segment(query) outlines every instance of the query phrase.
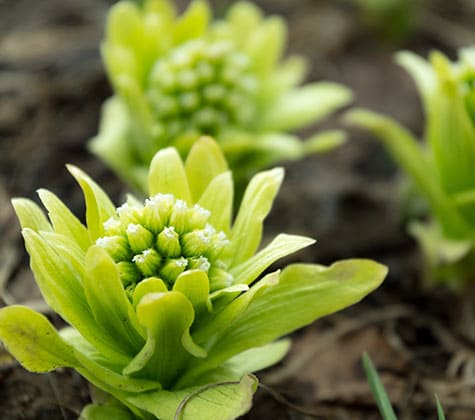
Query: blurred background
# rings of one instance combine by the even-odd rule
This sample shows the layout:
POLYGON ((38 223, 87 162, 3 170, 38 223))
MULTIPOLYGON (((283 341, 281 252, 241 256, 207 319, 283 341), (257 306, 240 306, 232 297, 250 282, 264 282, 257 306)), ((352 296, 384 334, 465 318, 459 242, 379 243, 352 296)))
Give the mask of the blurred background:
MULTIPOLYGON (((380 419, 360 364, 361 352, 368 351, 379 369, 392 400, 403 419, 435 418, 434 392, 438 395, 449 419, 473 419, 475 415, 475 376, 474 372, 475 346, 458 337, 454 330, 452 313, 456 299, 443 290, 423 291, 418 285, 421 272, 418 249, 406 233, 398 206, 399 172, 380 144, 366 134, 348 129, 348 143, 332 152, 285 165, 287 176, 266 228, 269 236, 281 231, 316 237, 317 245, 299 254, 297 259, 328 264, 337 259, 352 257, 374 258, 390 266, 390 276, 381 289, 358 306, 318 322, 295 335, 295 343, 285 363, 258 376, 280 396, 260 389, 247 419, 380 419)), ((35 191, 42 186, 54 192, 80 216, 84 211, 81 194, 63 165, 70 161, 90 174, 119 204, 126 190, 122 183, 95 157, 87 152, 86 141, 97 133, 101 104, 111 93, 98 52, 106 14, 113 0, 0 0, 0 239, 0 296, 2 304, 25 303, 51 316, 35 287, 17 222, 9 203, 10 197, 25 196, 36 200, 35 191)), ((308 80, 332 80, 353 88, 356 104, 390 115, 420 136, 425 121, 415 86, 407 74, 394 63, 394 52, 405 48, 425 56, 431 49, 439 49, 455 59, 457 48, 475 44, 475 0, 268 0, 253 1, 267 13, 285 16, 289 26, 288 52, 305 56, 309 62, 308 80)), ((40 376, 26 373, 0 347, 0 414, 2 419, 76 419, 82 405, 88 401, 87 383, 69 370, 40 376)), ((212 1, 217 16, 223 15, 232 1, 212 1)), ((323 124, 325 128, 342 126, 339 114, 323 124)), ((189 2, 175 1, 180 10, 189 2)))

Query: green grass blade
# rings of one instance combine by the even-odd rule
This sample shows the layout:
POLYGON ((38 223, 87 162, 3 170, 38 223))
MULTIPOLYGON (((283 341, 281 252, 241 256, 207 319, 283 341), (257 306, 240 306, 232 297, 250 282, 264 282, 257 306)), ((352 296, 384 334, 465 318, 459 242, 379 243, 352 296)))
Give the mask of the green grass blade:
POLYGON ((362 358, 363 366, 365 371, 373 394, 381 414, 384 420, 398 420, 394 412, 390 402, 387 394, 376 370, 369 356, 365 353, 362 358))
POLYGON ((436 401, 437 410, 438 420, 446 420, 446 418, 441 404, 439 399, 437 395, 435 395, 436 401))

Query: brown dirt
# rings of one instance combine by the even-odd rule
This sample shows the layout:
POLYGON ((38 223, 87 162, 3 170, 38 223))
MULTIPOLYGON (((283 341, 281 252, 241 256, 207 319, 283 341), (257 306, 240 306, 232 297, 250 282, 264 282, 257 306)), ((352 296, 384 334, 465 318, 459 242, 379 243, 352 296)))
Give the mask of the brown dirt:
MULTIPOLYGON (((267 225, 269 234, 282 230, 317 237, 318 245, 298 255, 300 260, 328 263, 344 257, 370 257, 389 265, 390 274, 383 287, 359 305, 322 320, 295 334, 293 349, 282 364, 259 375, 265 386, 257 392, 253 409, 244 419, 380 419, 360 364, 361 353, 368 351, 379 369, 401 419, 435 418, 434 392, 438 394, 450 419, 461 420, 475 417, 473 364, 475 345, 456 335, 451 309, 460 304, 443 290, 422 291, 419 286, 420 260, 415 244, 406 234, 397 209, 398 170, 376 141, 351 130, 349 143, 329 154, 286 165, 287 177, 267 225)), ((42 311, 47 310, 36 289, 9 199, 14 196, 35 197, 36 188, 45 187, 59 195, 79 215, 83 210, 80 194, 63 165, 69 161, 85 169, 119 202, 125 189, 110 171, 86 151, 86 140, 96 133, 101 103, 110 93, 98 53, 105 13, 112 1, 100 0, 60 1, 0 0, 0 204, 0 288, 4 303, 26 303, 42 311)), ((416 91, 409 77, 393 63, 393 52, 402 47, 425 54, 432 48, 440 48, 452 55, 457 47, 475 42, 475 8, 470 0, 424 2, 412 34, 397 46, 388 42, 366 25, 348 0, 261 0, 256 2, 267 12, 286 15, 290 29, 289 52, 304 54, 311 62, 309 79, 325 79, 345 83, 354 90, 357 104, 388 113, 419 134, 422 129, 422 114, 416 91)), ((87 384, 76 373, 67 370, 44 375, 28 374, 4 352, 0 353, 0 419, 73 419, 88 400, 87 384)), ((231 1, 215 1, 219 11, 231 1)), ((340 125, 335 117, 323 127, 340 125)))

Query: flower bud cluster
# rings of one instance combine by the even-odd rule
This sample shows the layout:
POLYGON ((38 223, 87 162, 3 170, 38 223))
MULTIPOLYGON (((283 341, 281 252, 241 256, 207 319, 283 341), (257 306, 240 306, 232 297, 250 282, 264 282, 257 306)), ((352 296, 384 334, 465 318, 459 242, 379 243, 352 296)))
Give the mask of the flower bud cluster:
POLYGON ((179 275, 188 270, 201 270, 207 273, 210 280, 210 287, 214 290, 231 285, 232 276, 225 271, 225 264, 220 260, 220 256, 229 242, 224 232, 219 232, 208 223, 209 211, 197 205, 191 206, 170 194, 158 194, 146 200, 144 205, 126 203, 117 209, 117 215, 107 220, 104 224, 105 235, 97 239, 96 244, 104 248, 111 256, 117 265, 121 280, 126 288, 131 292, 141 280, 152 277, 162 279, 168 286, 172 286, 179 275))
POLYGON ((250 70, 250 60, 246 55, 235 50, 231 42, 221 41, 209 42, 202 40, 194 40, 184 44, 156 62, 150 76, 147 95, 155 113, 157 123, 154 134, 158 137, 165 136, 171 138, 188 133, 215 135, 224 127, 247 125, 254 114, 257 80, 250 70))

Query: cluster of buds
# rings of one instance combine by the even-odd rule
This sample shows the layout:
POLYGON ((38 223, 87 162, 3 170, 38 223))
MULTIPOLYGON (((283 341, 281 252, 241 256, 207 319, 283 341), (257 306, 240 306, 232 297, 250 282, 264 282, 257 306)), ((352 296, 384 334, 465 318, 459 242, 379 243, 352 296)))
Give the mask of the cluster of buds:
POLYGON ((82 224, 53 193, 40 189, 40 197, 48 212, 49 221, 36 204, 27 199, 15 199, 13 203, 23 229, 23 234, 37 283, 46 301, 70 326, 58 332, 45 317, 29 308, 16 305, 0 309, 0 338, 12 354, 29 370, 42 373, 63 366, 72 367, 107 395, 85 408, 80 418, 88 419, 195 419, 200 418, 233 419, 245 413, 250 407, 257 380, 251 373, 274 364, 284 356, 290 341, 280 338, 324 315, 355 303, 380 284, 386 273, 386 268, 369 260, 350 260, 338 262, 329 267, 309 264, 293 264, 283 270, 260 276, 276 260, 312 244, 313 240, 302 236, 281 234, 260 250, 263 221, 269 212, 283 178, 283 170, 278 168, 257 174, 249 183, 236 217, 232 224, 233 181, 222 152, 213 140, 203 137, 193 147, 184 163, 173 147, 159 151, 152 161, 149 176, 149 197, 143 203, 130 195, 125 204, 116 208, 101 188, 78 168, 68 167, 83 190, 86 203, 86 225, 82 224))
POLYGON ((104 223, 104 235, 96 240, 96 244, 104 248, 115 261, 122 282, 132 297, 138 282, 163 282, 169 289, 191 270, 201 270, 209 276, 211 291, 230 286, 233 280, 232 275, 226 272, 226 264, 219 259, 224 249, 230 242, 223 231, 218 231, 207 222, 210 212, 198 205, 188 206, 185 201, 176 199, 173 195, 159 193, 147 199, 143 205, 125 203, 116 210, 117 215, 110 218, 104 223))
POLYGON ((158 144, 163 144, 167 140, 188 134, 193 135, 204 133, 215 136, 227 129, 249 125, 255 112, 255 97, 259 85, 250 67, 250 60, 248 56, 236 50, 232 43, 225 41, 208 42, 204 40, 195 40, 184 44, 157 61, 151 72, 148 87, 145 93, 151 105, 154 119, 155 138, 158 144))
POLYGON ((144 0, 141 5, 129 0, 122 0, 113 6, 109 14, 105 40, 101 49, 107 72, 115 93, 105 104, 99 133, 90 143, 91 150, 100 157, 128 183, 145 192, 147 169, 156 151, 173 145, 184 158, 193 143, 202 135, 212 135, 221 145, 240 188, 258 171, 283 160, 298 159, 308 154, 326 151, 344 142, 344 133, 339 130, 326 131, 313 135, 304 141, 289 132, 315 122, 348 103, 352 96, 348 89, 335 83, 321 82, 299 86, 305 78, 305 62, 299 57, 282 58, 286 42, 286 25, 283 19, 275 16, 265 18, 257 7, 249 2, 237 2, 230 7, 224 18, 212 20, 211 11, 206 1, 194 0, 182 15, 178 14, 170 0, 144 0))

